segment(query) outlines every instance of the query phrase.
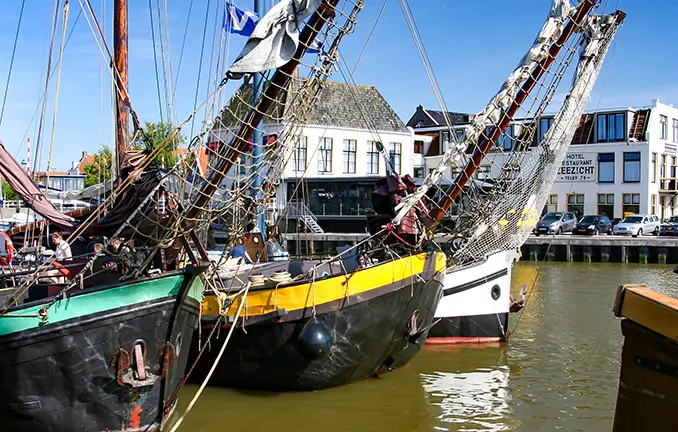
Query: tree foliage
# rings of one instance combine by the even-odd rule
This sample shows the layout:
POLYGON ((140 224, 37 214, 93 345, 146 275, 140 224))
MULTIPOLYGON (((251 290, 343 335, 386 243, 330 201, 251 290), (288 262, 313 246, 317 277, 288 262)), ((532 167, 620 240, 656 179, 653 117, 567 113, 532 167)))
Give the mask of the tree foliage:
POLYGON ((153 152, 158 147, 164 145, 164 150, 155 158, 155 162, 160 166, 164 155, 164 164, 165 168, 171 168, 177 161, 176 149, 183 143, 185 139, 181 134, 177 132, 175 127, 171 123, 161 122, 154 123, 146 122, 144 126, 144 137, 139 139, 134 144, 135 148, 153 152))
POLYGON ((110 149, 103 147, 94 155, 93 162, 83 167, 85 174, 85 186, 87 187, 110 180, 111 176, 112 154, 110 149))
POLYGON ((18 196, 16 192, 8 183, 4 182, 2 184, 2 193, 4 197, 4 199, 10 201, 17 200, 18 196))

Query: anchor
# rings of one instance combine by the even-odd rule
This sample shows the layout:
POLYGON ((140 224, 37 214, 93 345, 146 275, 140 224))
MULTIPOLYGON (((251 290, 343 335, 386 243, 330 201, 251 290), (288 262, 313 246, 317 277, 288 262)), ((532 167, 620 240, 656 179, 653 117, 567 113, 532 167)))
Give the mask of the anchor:
POLYGON ((132 355, 122 348, 112 357, 110 364, 110 368, 116 373, 116 380, 119 386, 137 388, 150 386, 162 380, 166 377, 170 363, 176 359, 174 346, 168 342, 158 350, 157 359, 157 365, 153 368, 145 366, 145 360, 146 354, 145 349, 141 343, 136 343, 132 350, 132 355), (151 371, 152 369, 159 371, 159 375, 151 371))

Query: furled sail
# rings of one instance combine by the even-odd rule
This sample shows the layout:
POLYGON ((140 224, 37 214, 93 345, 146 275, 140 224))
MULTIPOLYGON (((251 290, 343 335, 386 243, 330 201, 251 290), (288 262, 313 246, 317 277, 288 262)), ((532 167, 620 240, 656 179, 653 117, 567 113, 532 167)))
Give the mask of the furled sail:
POLYGON ((503 112, 514 100, 516 94, 524 83, 530 79, 531 73, 549 54, 549 48, 561 37, 566 21, 578 10, 570 8, 569 0, 554 0, 549 14, 546 21, 528 52, 521 60, 515 70, 511 73, 498 92, 483 110, 475 116, 463 139, 445 152, 439 165, 425 180, 421 186, 412 194, 404 198, 399 206, 394 223, 398 224, 407 212, 419 202, 429 189, 439 183, 447 169, 464 156, 467 148, 472 148, 482 136, 487 124, 497 124, 501 117, 503 112))
POLYGON ((50 222, 63 228, 71 228, 74 224, 73 218, 58 211, 16 161, 9 153, 2 142, 0 140, 0 174, 24 201, 26 205, 42 216, 50 222))
POLYGON ((244 74, 259 72, 280 67, 289 62, 296 52, 300 41, 300 27, 304 20, 317 10, 322 0, 283 0, 275 5, 257 24, 251 36, 236 60, 228 71, 229 77, 236 79, 241 78, 244 74))

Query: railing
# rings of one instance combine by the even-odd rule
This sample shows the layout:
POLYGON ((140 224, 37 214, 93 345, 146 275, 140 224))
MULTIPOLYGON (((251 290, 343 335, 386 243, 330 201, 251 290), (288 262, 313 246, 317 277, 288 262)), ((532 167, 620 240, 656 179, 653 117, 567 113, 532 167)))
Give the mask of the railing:
POLYGON ((678 177, 665 177, 660 179, 660 192, 678 193, 678 177))

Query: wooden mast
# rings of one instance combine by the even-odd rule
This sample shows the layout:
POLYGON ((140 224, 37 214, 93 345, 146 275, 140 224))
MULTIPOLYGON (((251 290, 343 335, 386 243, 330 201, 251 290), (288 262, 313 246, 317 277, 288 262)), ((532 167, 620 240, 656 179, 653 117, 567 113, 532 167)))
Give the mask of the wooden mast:
POLYGON ((114 0, 114 49, 115 77, 117 89, 115 90, 116 108, 116 149, 118 172, 119 173, 123 155, 128 146, 129 116, 129 111, 126 99, 128 84, 128 9, 127 0, 114 0))
POLYGON ((503 114, 498 125, 493 130, 489 137, 483 136, 466 167, 457 177, 454 183, 448 188, 435 209, 431 210, 429 217, 439 223, 446 212, 461 192, 467 182, 479 166, 482 160, 494 145, 496 141, 512 120, 517 111, 543 75, 548 69, 561 49, 589 12, 593 6, 595 0, 582 0, 575 15, 565 27, 561 36, 550 48, 548 56, 537 65, 516 96, 512 104, 503 114))

